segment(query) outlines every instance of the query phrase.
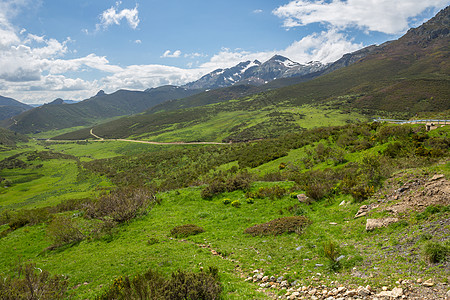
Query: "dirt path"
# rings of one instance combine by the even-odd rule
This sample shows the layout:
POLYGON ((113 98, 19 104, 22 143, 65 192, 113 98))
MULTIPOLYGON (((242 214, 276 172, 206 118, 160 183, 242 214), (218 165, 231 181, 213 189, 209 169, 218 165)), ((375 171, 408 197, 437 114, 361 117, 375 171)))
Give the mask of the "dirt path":
MULTIPOLYGON (((106 139, 99 136, 93 133, 93 129, 90 129, 90 134, 98 140, 88 140, 91 141, 119 141, 128 142, 141 143, 157 145, 225 145, 229 143, 211 142, 163 142, 145 141, 141 140, 121 139, 106 139)), ((70 141, 73 142, 88 141, 86 140, 52 140, 48 139, 47 141, 56 142, 66 142, 70 141)))

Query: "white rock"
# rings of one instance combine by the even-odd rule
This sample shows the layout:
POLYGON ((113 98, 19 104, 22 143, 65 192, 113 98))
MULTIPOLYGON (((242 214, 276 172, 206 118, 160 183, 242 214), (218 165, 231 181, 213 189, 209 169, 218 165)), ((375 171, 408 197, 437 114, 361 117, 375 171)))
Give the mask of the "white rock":
POLYGON ((370 231, 376 228, 379 228, 388 226, 390 224, 395 223, 399 221, 398 218, 397 218, 387 217, 389 218, 375 219, 367 219, 366 224, 366 231, 370 231))

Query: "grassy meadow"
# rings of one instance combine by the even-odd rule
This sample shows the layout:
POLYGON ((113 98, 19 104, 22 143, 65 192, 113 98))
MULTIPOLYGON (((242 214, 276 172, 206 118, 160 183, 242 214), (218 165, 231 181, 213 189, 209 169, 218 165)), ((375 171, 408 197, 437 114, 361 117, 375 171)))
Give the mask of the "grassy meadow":
MULTIPOLYGON (((113 141, 65 142, 30 141, 1 152, 0 222, 0 233, 0 275, 17 277, 17 266, 30 262, 51 273, 65 276, 68 286, 64 296, 76 299, 92 299, 109 290, 119 277, 140 275, 149 269, 156 270, 166 276, 178 270, 199 271, 211 266, 218 267, 223 299, 269 299, 275 295, 284 295, 284 290, 263 290, 251 280, 245 280, 255 271, 301 285, 370 285, 375 288, 393 287, 398 279, 434 278, 436 282, 447 282, 447 260, 430 263, 423 253, 424 245, 431 240, 448 247, 448 225, 440 232, 442 222, 450 217, 448 206, 437 206, 427 212, 410 212, 399 215, 401 222, 370 232, 365 231, 366 217, 353 218, 361 206, 376 203, 385 198, 386 179, 394 177, 395 184, 412 174, 428 178, 437 173, 450 177, 450 164, 448 157, 449 129, 444 127, 426 134, 420 126, 401 126, 361 123, 352 125, 318 128, 265 141, 208 146, 162 146, 113 141), (115 216, 97 217, 87 209, 115 191, 129 187, 149 189, 157 201, 124 222, 118 221, 111 227, 106 226, 115 216), (281 218, 294 216, 305 216, 311 223, 293 233, 253 236, 244 232, 247 228, 281 218), (84 238, 57 243, 52 229, 56 220, 65 220, 67 227, 75 228, 84 238), (175 237, 170 233, 173 227, 192 223, 203 228, 205 232, 185 237, 175 237), (331 243, 336 246, 341 257, 337 268, 327 256, 323 246, 331 243), (21 212, 35 214, 36 221, 27 220, 20 227, 17 222, 21 212), (309 197, 311 203, 300 203, 296 195, 304 193, 309 197)), ((385 210, 373 210, 369 217, 381 217, 389 215, 385 210)))

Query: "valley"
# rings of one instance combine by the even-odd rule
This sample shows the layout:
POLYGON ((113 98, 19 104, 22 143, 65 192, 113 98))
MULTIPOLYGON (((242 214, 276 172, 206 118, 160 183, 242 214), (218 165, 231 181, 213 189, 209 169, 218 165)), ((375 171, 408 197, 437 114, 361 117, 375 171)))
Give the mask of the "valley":
MULTIPOLYGON (((35 108, 17 105, 14 99, 5 98, 5 116, 0 135, 0 299, 311 299, 320 300, 355 299, 446 299, 450 297, 450 127, 448 123, 423 124, 422 120, 450 120, 449 6, 423 25, 412 29, 397 40, 349 53, 333 63, 325 64, 314 62, 299 64, 279 54, 264 62, 254 60, 244 61, 233 67, 217 69, 192 82, 179 86, 166 85, 141 91, 121 90, 108 94, 103 91, 84 101, 69 104, 60 99, 35 108), (10 117, 11 111, 25 111, 10 117), (407 120, 394 125, 393 119, 407 120)), ((170 59, 180 55, 167 50, 170 59)))

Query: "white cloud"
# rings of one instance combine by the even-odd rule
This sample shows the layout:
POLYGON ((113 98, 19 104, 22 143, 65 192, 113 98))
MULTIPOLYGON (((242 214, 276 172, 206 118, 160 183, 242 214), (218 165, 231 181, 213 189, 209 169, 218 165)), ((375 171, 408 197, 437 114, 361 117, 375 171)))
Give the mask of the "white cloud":
POLYGON ((105 86, 105 90, 113 91, 124 88, 142 90, 153 87, 170 84, 175 85, 181 85, 199 78, 204 74, 204 70, 196 69, 185 69, 161 65, 131 65, 124 69, 102 79, 102 84, 105 86))
POLYGON ((116 2, 116 5, 102 12, 100 16, 100 23, 95 26, 97 31, 103 28, 105 30, 112 25, 120 25, 121 20, 125 18, 129 25, 132 29, 136 29, 140 22, 138 15, 138 8, 137 4, 133 9, 124 9, 119 12, 119 7, 122 2, 116 2))
POLYGON ((139 44, 143 43, 142 42, 139 38, 138 40, 135 40, 134 43, 139 44))
POLYGON ((356 27, 365 30, 382 32, 388 34, 398 34, 403 32, 409 28, 408 22, 410 18, 416 16, 421 13, 426 9, 432 7, 441 7, 448 4, 449 0, 403 0, 399 1, 387 0, 373 0, 369 1, 365 0, 333 0, 329 1, 319 0, 295 0, 274 10, 273 13, 284 20, 284 26, 288 28, 299 26, 303 26, 314 23, 322 23, 329 24, 334 27, 342 29, 350 27, 356 27))
POLYGON ((352 52, 362 48, 364 44, 357 44, 347 39, 345 35, 334 29, 330 29, 329 31, 324 31, 320 33, 316 33, 307 36, 298 41, 296 41, 284 50, 280 51, 281 54, 295 61, 302 63, 312 61, 320 61, 323 63, 333 62, 339 59, 344 54, 352 52))
POLYGON ((261 9, 257 9, 253 10, 254 15, 255 14, 258 14, 263 13, 263 10, 261 9))
POLYGON ((166 50, 168 51, 165 51, 161 57, 162 58, 176 58, 180 57, 182 52, 179 50, 174 51, 173 54, 170 50, 166 50))

